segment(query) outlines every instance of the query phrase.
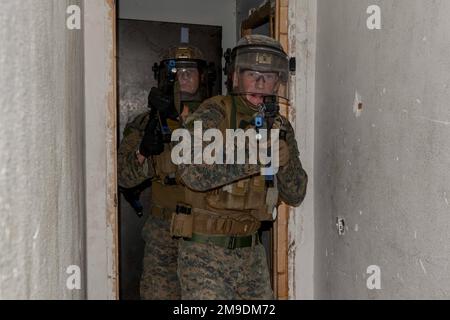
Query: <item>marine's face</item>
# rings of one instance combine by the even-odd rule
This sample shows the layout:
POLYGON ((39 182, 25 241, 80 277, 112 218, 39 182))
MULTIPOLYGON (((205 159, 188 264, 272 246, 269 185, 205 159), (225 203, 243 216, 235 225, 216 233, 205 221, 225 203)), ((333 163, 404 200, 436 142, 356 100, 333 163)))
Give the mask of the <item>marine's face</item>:
POLYGON ((278 74, 274 72, 261 72, 250 70, 246 70, 239 72, 239 83, 240 91, 245 93, 244 98, 254 106, 257 106, 263 103, 263 97, 266 95, 274 94, 276 91, 279 78, 278 74))
POLYGON ((200 77, 199 72, 197 68, 181 68, 177 70, 177 79, 179 83, 180 87, 180 91, 183 92, 191 94, 195 94, 197 92, 199 85, 200 77))

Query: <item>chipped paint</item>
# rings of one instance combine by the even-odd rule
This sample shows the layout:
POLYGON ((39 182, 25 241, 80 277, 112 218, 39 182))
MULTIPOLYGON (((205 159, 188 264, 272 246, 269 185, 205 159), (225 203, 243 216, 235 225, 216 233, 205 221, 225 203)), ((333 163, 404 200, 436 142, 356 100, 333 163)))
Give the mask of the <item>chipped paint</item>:
POLYGON ((356 89, 353 105, 353 111, 356 117, 358 118, 361 116, 363 109, 363 103, 361 95, 359 94, 357 90, 356 89))
POLYGON ((90 124, 86 129, 86 136, 91 138, 86 142, 87 189, 87 220, 89 245, 87 250, 88 258, 88 299, 117 299, 119 295, 118 266, 118 226, 117 203, 117 155, 116 80, 116 41, 115 24, 116 20, 115 1, 111 0, 101 1, 85 1, 85 19, 86 49, 85 53, 86 67, 86 116, 90 124))

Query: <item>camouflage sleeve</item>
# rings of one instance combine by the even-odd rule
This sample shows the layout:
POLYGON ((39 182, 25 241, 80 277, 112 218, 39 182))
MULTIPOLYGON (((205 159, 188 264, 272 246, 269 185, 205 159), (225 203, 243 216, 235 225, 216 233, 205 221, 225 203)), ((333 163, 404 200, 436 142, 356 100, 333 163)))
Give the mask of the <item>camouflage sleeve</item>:
POLYGON ((146 180, 153 177, 154 172, 151 160, 146 159, 142 165, 137 161, 136 152, 138 149, 144 133, 145 127, 148 121, 148 113, 144 113, 135 118, 131 123, 127 124, 126 129, 125 127, 123 138, 120 144, 118 152, 118 183, 121 187, 128 188, 134 187, 140 184, 146 180))
POLYGON ((280 199, 289 205, 297 207, 303 202, 306 192, 308 177, 302 166, 299 156, 299 153, 294 131, 288 120, 285 121, 288 123, 287 128, 286 141, 289 148, 289 161, 287 165, 278 169, 277 178, 279 194, 280 199))
MULTIPOLYGON (((203 192, 215 189, 224 186, 251 176, 260 173, 260 166, 248 164, 207 164, 181 164, 178 168, 178 175, 187 187, 195 191, 203 192)), ((217 97, 205 101, 193 114, 186 119, 185 126, 191 133, 191 141, 193 141, 194 121, 201 121, 203 133, 206 129, 216 128, 220 129, 220 126, 226 118, 224 103, 217 97)), ((192 154, 194 154, 194 147, 192 142, 192 154)), ((203 142, 203 148, 209 143, 203 142)))

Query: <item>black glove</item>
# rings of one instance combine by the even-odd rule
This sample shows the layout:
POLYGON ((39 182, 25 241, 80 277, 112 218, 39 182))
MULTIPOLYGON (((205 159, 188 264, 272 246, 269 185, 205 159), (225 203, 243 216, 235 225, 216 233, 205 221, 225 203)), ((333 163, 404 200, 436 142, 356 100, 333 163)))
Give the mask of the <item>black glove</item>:
POLYGON ((140 154, 147 158, 153 155, 158 155, 162 153, 164 149, 164 140, 167 140, 167 132, 163 132, 163 129, 167 131, 166 125, 165 128, 161 128, 161 124, 166 124, 166 118, 176 117, 174 114, 174 106, 173 95, 166 94, 161 90, 159 88, 153 87, 150 92, 148 98, 148 106, 150 110, 150 118, 147 124, 143 138, 139 147, 140 154))
POLYGON ((147 158, 153 155, 157 155, 161 154, 164 150, 163 138, 159 121, 158 117, 151 114, 148 122, 146 127, 144 135, 139 147, 139 153, 147 158))
POLYGON ((178 114, 174 105, 173 90, 167 89, 168 93, 166 93, 159 89, 160 88, 153 87, 149 93, 148 102, 148 106, 152 113, 159 113, 160 117, 165 119, 169 118, 173 120, 177 120, 178 114))

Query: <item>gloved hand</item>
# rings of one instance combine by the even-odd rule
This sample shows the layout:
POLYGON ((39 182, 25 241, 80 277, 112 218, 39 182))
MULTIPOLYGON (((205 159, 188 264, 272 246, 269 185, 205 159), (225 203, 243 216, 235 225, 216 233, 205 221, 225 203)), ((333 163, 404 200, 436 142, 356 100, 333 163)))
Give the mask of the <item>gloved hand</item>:
POLYGON ((159 126, 159 122, 158 118, 151 118, 146 126, 145 133, 139 147, 139 153, 143 156, 147 158, 153 155, 158 155, 162 153, 164 149, 164 145, 163 143, 161 131, 159 126))
POLYGON ((148 107, 152 110, 155 115, 158 110, 160 117, 175 120, 178 118, 178 113, 175 107, 173 94, 168 94, 164 92, 159 88, 153 87, 150 92, 148 98, 148 107))
MULTIPOLYGON (((281 167, 286 166, 289 162, 290 156, 289 152, 289 148, 286 141, 281 139, 279 140, 278 159, 278 167, 281 167)), ((259 143, 259 149, 266 153, 267 155, 267 149, 271 150, 270 149, 270 140, 268 140, 267 143, 259 143)))

